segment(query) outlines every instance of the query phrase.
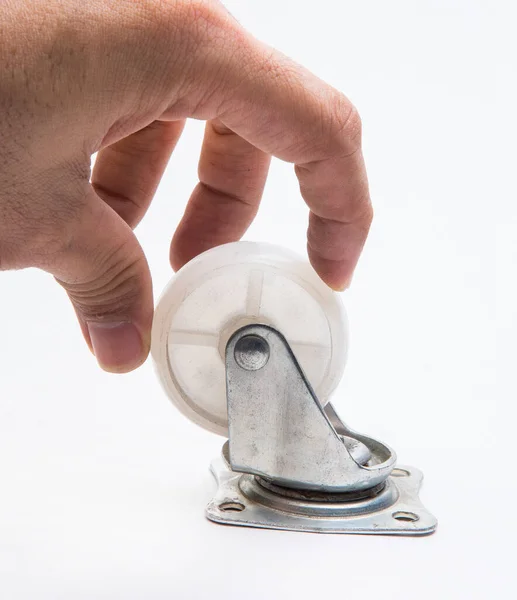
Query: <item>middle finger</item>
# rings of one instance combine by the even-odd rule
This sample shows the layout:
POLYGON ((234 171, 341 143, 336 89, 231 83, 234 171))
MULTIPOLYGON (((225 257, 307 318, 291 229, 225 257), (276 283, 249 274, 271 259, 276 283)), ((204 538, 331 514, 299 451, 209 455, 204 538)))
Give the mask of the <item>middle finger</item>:
POLYGON ((198 254, 215 246, 240 239, 256 215, 262 195, 270 162, 270 156, 249 143, 217 120, 207 122, 198 171, 200 180, 192 194, 183 217, 174 235, 171 245, 171 264, 176 270, 198 254))

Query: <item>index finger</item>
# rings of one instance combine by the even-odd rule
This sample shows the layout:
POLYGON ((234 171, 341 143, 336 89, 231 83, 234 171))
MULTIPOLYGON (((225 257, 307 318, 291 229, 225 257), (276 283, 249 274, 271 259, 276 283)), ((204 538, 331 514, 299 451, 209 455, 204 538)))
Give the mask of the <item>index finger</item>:
POLYGON ((357 111, 346 97, 291 60, 254 40, 250 40, 243 54, 241 41, 241 51, 226 73, 232 93, 220 106, 219 117, 224 124, 261 150, 294 164, 302 195, 311 210, 308 233, 308 251, 311 262, 321 277, 335 290, 347 287, 367 236, 372 217, 366 172, 361 149, 361 123, 357 111))

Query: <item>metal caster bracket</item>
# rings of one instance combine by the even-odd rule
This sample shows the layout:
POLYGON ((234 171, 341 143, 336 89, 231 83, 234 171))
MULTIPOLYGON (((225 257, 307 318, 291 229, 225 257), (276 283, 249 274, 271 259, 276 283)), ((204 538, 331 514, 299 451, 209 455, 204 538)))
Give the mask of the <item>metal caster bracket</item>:
POLYGON ((230 339, 226 347, 226 364, 229 440, 223 447, 223 455, 212 463, 212 471, 218 483, 218 491, 206 510, 207 518, 218 523, 307 532, 408 535, 425 535, 433 532, 437 525, 436 518, 423 507, 418 496, 423 477, 421 472, 411 467, 395 467, 396 455, 389 447, 378 441, 353 431, 342 422, 330 404, 323 406, 314 393, 285 338, 277 330, 265 325, 248 325, 237 331, 230 339))

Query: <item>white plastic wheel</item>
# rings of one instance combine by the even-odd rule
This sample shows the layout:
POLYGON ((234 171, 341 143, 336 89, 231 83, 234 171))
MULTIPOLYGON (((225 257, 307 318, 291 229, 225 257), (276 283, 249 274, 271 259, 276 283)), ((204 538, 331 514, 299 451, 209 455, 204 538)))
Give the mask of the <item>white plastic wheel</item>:
POLYGON ((152 354, 158 374, 168 396, 181 412, 198 425, 217 434, 228 435, 224 355, 227 342, 236 329, 249 324, 262 323, 274 327, 285 336, 320 401, 325 404, 340 380, 345 365, 348 342, 348 331, 345 311, 339 296, 324 284, 307 261, 284 248, 262 243, 238 242, 220 246, 202 254, 185 265, 170 281, 157 305, 152 329, 152 354))

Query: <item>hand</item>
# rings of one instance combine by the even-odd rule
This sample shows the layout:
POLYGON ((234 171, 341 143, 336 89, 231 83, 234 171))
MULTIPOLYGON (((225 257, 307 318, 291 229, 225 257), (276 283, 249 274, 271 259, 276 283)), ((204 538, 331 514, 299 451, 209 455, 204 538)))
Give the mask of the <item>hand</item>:
POLYGON ((294 164, 302 195, 310 209, 308 255, 316 271, 334 289, 347 287, 369 229, 372 215, 361 149, 361 127, 357 112, 345 97, 284 56, 255 40, 216 1, 188 0, 48 0, 43 4, 28 0, 11 0, 0 5, 0 270, 36 267, 53 274, 71 298, 85 338, 103 369, 121 373, 139 366, 148 355, 153 308, 150 272, 142 249, 132 231, 145 214, 187 117, 208 121, 199 166, 199 180, 171 243, 171 264, 175 270, 205 249, 241 238, 257 212, 272 155, 294 164), (91 155, 98 151, 97 163, 90 174, 91 155))

